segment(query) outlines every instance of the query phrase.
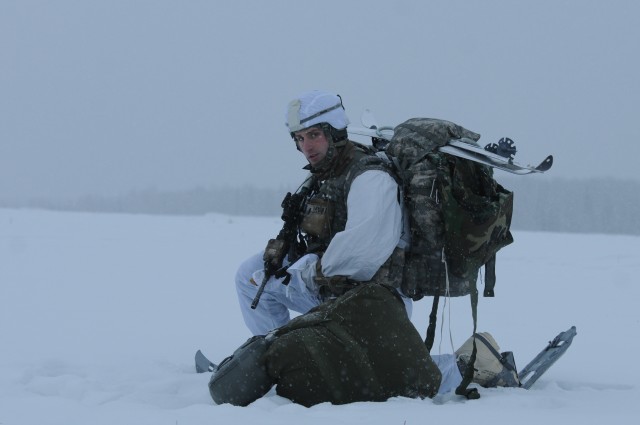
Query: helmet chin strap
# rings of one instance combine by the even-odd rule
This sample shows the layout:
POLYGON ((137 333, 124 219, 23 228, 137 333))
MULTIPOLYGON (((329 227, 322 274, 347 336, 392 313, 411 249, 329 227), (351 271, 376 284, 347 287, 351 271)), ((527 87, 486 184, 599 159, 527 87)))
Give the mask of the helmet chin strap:
MULTIPOLYGON (((346 129, 347 128, 339 130, 334 128, 329 124, 327 123, 321 123, 310 127, 317 127, 323 130, 325 136, 329 142, 329 146, 341 147, 345 145, 348 138, 348 133, 346 129)), ((300 151, 295 136, 295 132, 291 132, 290 135, 294 141, 297 150, 300 151)))
MULTIPOLYGON (((329 144, 327 152, 324 158, 319 163, 314 166, 308 165, 303 168, 308 169, 315 173, 321 173, 323 174, 329 171, 333 165, 334 161, 338 154, 340 149, 344 148, 348 140, 348 134, 346 128, 340 130, 336 129, 327 123, 319 123, 308 128, 316 127, 322 130, 329 144)), ((295 132, 290 132, 291 136, 298 151, 302 151, 295 140, 295 132)))
POLYGON ((348 137, 346 129, 340 130, 336 129, 327 123, 323 123, 319 125, 323 131, 327 140, 335 146, 340 147, 345 145, 348 137))

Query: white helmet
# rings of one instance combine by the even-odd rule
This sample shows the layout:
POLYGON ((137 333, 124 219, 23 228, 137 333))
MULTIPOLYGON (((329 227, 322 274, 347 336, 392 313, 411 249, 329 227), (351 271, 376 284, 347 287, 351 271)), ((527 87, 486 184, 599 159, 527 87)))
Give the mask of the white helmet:
POLYGON ((290 133, 293 133, 308 128, 321 123, 327 123, 336 130, 344 130, 350 122, 345 112, 340 96, 324 91, 318 90, 314 90, 302 94, 290 102, 287 108, 286 123, 290 133))

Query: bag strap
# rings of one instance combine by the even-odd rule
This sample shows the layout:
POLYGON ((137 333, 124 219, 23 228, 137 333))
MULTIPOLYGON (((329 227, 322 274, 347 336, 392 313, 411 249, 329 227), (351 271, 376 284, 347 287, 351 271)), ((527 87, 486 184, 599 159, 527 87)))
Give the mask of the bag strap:
MULTIPOLYGON (((455 391, 456 395, 462 395, 469 399, 479 399, 480 395, 476 388, 468 388, 473 379, 474 371, 474 366, 477 352, 477 348, 475 338, 473 338, 473 347, 469 362, 466 367, 464 372, 462 381, 455 391)), ((470 294, 473 323, 473 335, 476 335, 477 325, 477 315, 478 293, 475 282, 470 294)))
POLYGON ((434 342, 437 319, 437 315, 439 299, 439 288, 438 291, 434 296, 431 312, 429 316, 429 323, 426 334, 425 345, 429 353, 431 351, 434 342))
POLYGON ((498 352, 484 336, 480 334, 474 334, 474 338, 476 338, 481 341, 504 367, 508 370, 514 372, 518 373, 515 368, 511 363, 507 362, 502 354, 498 352))
MULTIPOLYGON (((429 324, 427 329, 425 341, 425 346, 430 354, 431 349, 433 346, 437 321, 437 315, 439 299, 440 294, 442 287, 442 280, 438 280, 438 286, 435 293, 431 312, 429 316, 429 324)), ((444 249, 443 247, 441 260, 444 264, 445 270, 445 278, 448 279, 448 273, 445 254, 444 253, 444 249)))
MULTIPOLYGON (((480 395, 476 388, 468 388, 473 379, 474 371, 474 367, 477 351, 476 341, 474 337, 473 342, 473 347, 470 359, 464 372, 462 381, 455 391, 456 395, 463 395, 468 399, 479 399, 480 395)), ((430 352, 434 342, 439 298, 442 283, 440 280, 437 290, 435 294, 431 312, 429 318, 429 325, 427 331, 425 342, 426 348, 430 352)), ((470 295, 473 324, 473 335, 476 335, 477 327, 477 315, 478 293, 476 283, 474 282, 471 289, 470 295)), ((446 258, 443 250, 443 262, 445 262, 445 271, 448 276, 448 271, 446 265, 446 258)))
POLYGON ((494 297, 495 295, 494 291, 496 280, 496 274, 495 270, 496 264, 496 253, 485 263, 485 288, 483 294, 484 297, 494 297))

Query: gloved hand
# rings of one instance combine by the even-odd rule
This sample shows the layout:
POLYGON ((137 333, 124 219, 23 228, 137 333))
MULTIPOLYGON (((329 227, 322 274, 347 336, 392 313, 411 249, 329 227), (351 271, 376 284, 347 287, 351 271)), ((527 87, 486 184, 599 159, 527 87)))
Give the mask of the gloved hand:
POLYGON ((268 242, 263 255, 263 260, 272 270, 276 270, 282 267, 283 263, 283 260, 286 255, 288 248, 287 243, 282 239, 270 239, 268 242))

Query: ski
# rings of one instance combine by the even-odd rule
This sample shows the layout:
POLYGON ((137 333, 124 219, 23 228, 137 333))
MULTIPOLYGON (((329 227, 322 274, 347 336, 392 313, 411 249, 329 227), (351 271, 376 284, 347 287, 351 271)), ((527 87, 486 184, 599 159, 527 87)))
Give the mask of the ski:
POLYGON ((347 126, 347 132, 353 134, 375 138, 382 139, 389 141, 393 136, 394 132, 393 127, 385 127, 379 128, 374 125, 370 128, 347 126))
MULTIPOLYGON (((496 154, 481 147, 474 142, 462 139, 448 141, 447 145, 443 146, 438 149, 441 152, 476 162, 511 173, 521 175, 536 173, 543 173, 551 168, 553 164, 553 156, 549 155, 540 163, 536 166, 528 165, 524 165, 514 162, 513 159, 496 154)), ((374 124, 371 128, 353 127, 348 127, 348 132, 354 134, 371 137, 374 139, 382 139, 388 141, 393 137, 394 132, 392 127, 376 127, 374 124)))
POLYGON ((506 157, 490 151, 485 148, 480 147, 476 142, 462 138, 464 139, 452 140, 446 145, 462 149, 484 157, 492 164, 495 163, 497 168, 504 167, 505 171, 509 171, 521 174, 529 172, 543 172, 549 170, 553 164, 553 159, 552 155, 547 156, 538 166, 525 165, 521 165, 513 161, 512 157, 506 157))
POLYGON ((452 155, 487 165, 491 167, 515 174, 522 175, 534 173, 542 173, 550 169, 553 164, 553 155, 547 156, 541 163, 536 166, 519 164, 507 158, 489 152, 478 146, 471 145, 465 142, 457 141, 451 141, 446 145, 439 148, 439 151, 452 155))
POLYGON ((562 332, 551 341, 549 343, 547 347, 543 350, 530 362, 518 374, 522 388, 529 389, 568 349, 577 333, 575 325, 566 331, 562 332))
POLYGON ((195 367, 197 373, 212 372, 217 369, 217 365, 212 362, 199 350, 195 353, 195 367))

